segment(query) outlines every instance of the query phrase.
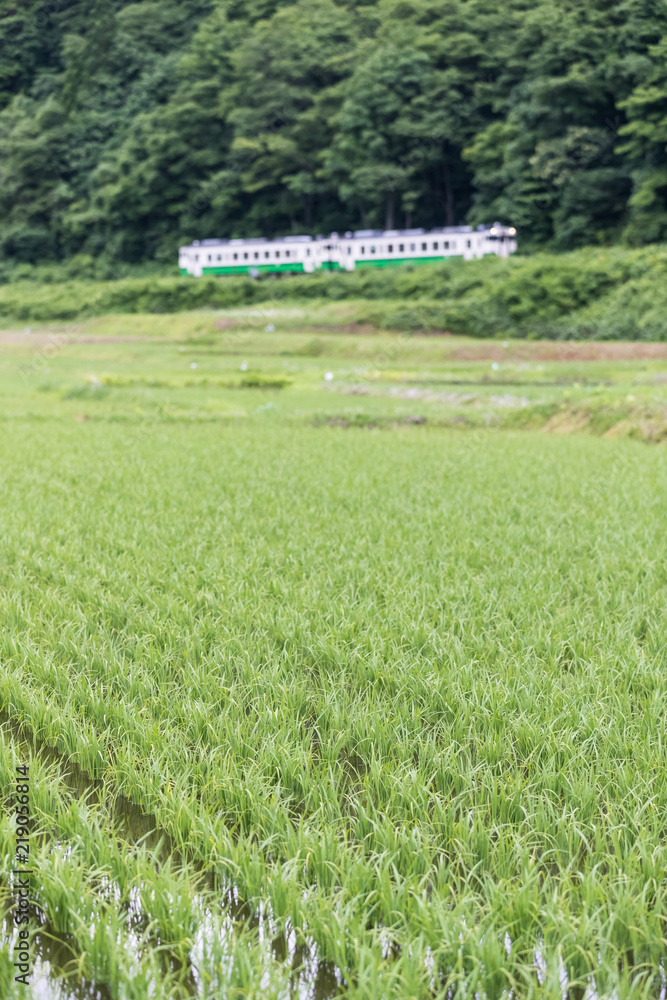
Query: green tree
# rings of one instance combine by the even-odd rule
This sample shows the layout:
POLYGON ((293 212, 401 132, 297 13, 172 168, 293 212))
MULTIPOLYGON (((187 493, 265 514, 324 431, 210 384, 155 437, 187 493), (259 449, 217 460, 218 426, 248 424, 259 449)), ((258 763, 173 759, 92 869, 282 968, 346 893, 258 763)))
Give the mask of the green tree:
POLYGON ((323 156, 333 136, 332 112, 337 106, 334 87, 349 74, 355 52, 356 23, 349 10, 329 0, 313 3, 306 0, 281 8, 269 19, 258 22, 234 54, 235 82, 221 98, 235 132, 228 169, 236 173, 250 231, 270 233, 280 229, 311 228, 317 214, 331 214, 331 187, 323 170, 323 156))
POLYGON ((561 0, 399 0, 50 0, 0 1, 0 258, 16 261, 52 260, 82 254, 114 260, 173 260, 179 243, 214 235, 277 234, 294 230, 327 231, 355 225, 487 223, 497 218, 518 225, 523 245, 563 247, 624 238, 636 242, 664 238, 667 225, 667 41, 667 11, 662 0, 590 0, 584 5, 561 0))
POLYGON ((355 69, 341 90, 343 97, 341 108, 334 118, 336 133, 325 159, 327 171, 336 184, 342 201, 356 207, 364 222, 381 222, 388 228, 393 228, 396 210, 399 206, 411 213, 414 207, 414 196, 411 182, 415 171, 409 160, 414 143, 396 126, 405 108, 425 89, 431 68, 428 57, 410 47, 402 49, 392 45, 377 47, 368 40, 355 69))
POLYGON ((630 191, 630 166, 615 148, 616 133, 623 122, 622 105, 638 76, 645 72, 647 49, 661 27, 656 4, 630 1, 622 6, 610 6, 601 2, 573 6, 560 0, 537 6, 519 22, 510 66, 522 66, 508 95, 504 121, 489 123, 471 142, 465 154, 475 173, 474 221, 497 217, 514 221, 529 243, 552 243, 563 249, 583 242, 614 238, 622 224, 630 191))
POLYGON ((667 37, 649 50, 653 64, 646 80, 639 84, 621 105, 627 116, 627 122, 620 130, 621 141, 618 151, 626 155, 631 166, 634 188, 630 201, 630 215, 626 235, 631 242, 639 244, 667 238, 667 37))

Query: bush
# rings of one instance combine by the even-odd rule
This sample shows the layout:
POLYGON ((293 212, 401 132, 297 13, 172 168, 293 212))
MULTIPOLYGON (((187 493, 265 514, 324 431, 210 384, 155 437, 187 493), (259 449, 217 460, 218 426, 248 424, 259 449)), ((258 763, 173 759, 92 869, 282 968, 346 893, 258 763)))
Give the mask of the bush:
MULTIPOLYGON (((255 280, 246 277, 212 278, 149 276, 102 281, 73 279, 35 280, 32 271, 21 280, 0 286, 0 316, 18 321, 67 321, 110 313, 165 313, 302 299, 365 300, 356 318, 380 328, 410 331, 446 331, 473 336, 497 336, 593 339, 667 339, 667 282, 667 247, 659 246, 642 249, 588 249, 560 255, 539 254, 532 257, 489 258, 468 262, 456 259, 432 266, 312 274, 277 279, 268 276, 255 280)), ((89 258, 80 258, 67 266, 79 273, 91 273, 97 265, 89 258)))

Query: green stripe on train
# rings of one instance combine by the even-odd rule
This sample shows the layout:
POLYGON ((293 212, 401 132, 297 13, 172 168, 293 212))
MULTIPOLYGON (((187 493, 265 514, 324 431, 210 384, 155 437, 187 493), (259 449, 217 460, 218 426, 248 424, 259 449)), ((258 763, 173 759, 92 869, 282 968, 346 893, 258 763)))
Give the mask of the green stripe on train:
POLYGON ((443 256, 436 256, 413 258, 400 257, 394 258, 388 258, 356 259, 356 267, 384 267, 399 266, 409 264, 420 264, 441 263, 449 257, 463 256, 461 255, 451 254, 447 257, 443 256))
MULTIPOLYGON (((264 274, 269 273, 304 273, 303 263, 294 261, 268 264, 252 263, 237 265, 222 265, 202 267, 202 275, 216 276, 227 275, 248 275, 253 271, 264 274)), ((355 268, 382 267, 389 267, 407 265, 441 263, 451 257, 459 257, 464 255, 454 254, 443 256, 435 256, 412 258, 406 257, 384 258, 373 258, 355 259, 355 268)), ((324 261, 316 270, 334 271, 345 270, 338 261, 324 261)), ((180 268, 182 274, 188 274, 187 269, 180 268)))
POLYGON ((275 264, 259 264, 226 265, 202 267, 202 275, 222 275, 243 274, 248 275, 253 270, 260 273, 281 272, 304 272, 303 264, 299 262, 287 263, 275 264))

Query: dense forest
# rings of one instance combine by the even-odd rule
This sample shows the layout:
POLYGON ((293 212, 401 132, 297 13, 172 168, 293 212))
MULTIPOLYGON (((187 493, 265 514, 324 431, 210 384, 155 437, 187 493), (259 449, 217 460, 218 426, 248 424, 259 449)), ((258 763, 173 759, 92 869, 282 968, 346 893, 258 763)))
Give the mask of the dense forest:
POLYGON ((568 249, 585 244, 654 242, 667 236, 667 4, 659 0, 301 0, 29 0, 0 3, 0 260, 34 263, 65 260, 81 253, 110 262, 173 261, 177 246, 194 238, 332 231, 366 227, 427 226, 503 221, 519 227, 522 248, 568 249))

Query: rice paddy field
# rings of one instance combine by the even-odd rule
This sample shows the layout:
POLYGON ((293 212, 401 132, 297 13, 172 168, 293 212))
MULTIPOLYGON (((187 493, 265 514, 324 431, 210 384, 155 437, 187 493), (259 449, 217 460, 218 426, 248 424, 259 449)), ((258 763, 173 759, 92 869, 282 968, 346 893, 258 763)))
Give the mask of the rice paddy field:
POLYGON ((385 998, 615 1000, 667 997, 667 345, 489 341, 383 333, 353 325, 345 303, 271 309, 103 318, 76 325, 10 329, 0 334, 0 789, 0 896, 3 924, 0 995, 48 1000, 175 998, 385 998), (11 802, 17 764, 29 764, 31 796, 31 986, 13 982, 15 822, 11 802))

